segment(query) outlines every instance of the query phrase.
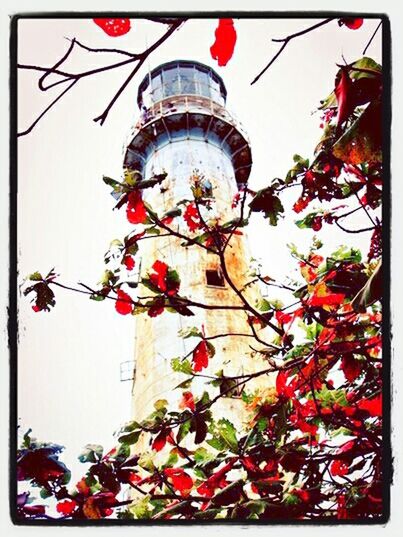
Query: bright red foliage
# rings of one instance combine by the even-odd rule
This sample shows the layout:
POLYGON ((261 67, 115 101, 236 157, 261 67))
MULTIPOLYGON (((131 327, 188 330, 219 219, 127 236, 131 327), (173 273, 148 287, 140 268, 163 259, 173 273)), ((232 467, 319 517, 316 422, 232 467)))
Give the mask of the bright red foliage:
POLYGON ((330 467, 330 471, 333 476, 343 476, 347 474, 349 470, 349 465, 344 461, 340 459, 336 459, 331 463, 330 467))
POLYGON ((131 298, 128 294, 123 291, 119 289, 117 292, 118 298, 115 303, 115 307, 116 311, 122 315, 126 315, 132 313, 134 306, 131 298))
POLYGON ((193 361, 193 370, 197 373, 208 366, 209 355, 207 343, 203 339, 196 347, 193 352, 192 363, 193 361))
POLYGON ((168 265, 161 261, 157 260, 152 266, 154 272, 150 273, 149 277, 151 282, 160 290, 164 292, 167 290, 167 285, 166 278, 168 270, 168 265))
POLYGON ((146 208, 143 202, 140 191, 135 191, 128 194, 128 201, 126 211, 127 218, 130 223, 135 224, 140 224, 144 223, 147 217, 146 208))
POLYGON ((210 50, 212 58, 217 60, 219 66, 225 66, 231 58, 233 54, 237 38, 236 31, 234 27, 233 19, 220 19, 217 29, 215 31, 215 41, 210 50))
POLYGON ((127 255, 123 258, 123 262, 127 269, 132 271, 135 265, 135 262, 133 257, 129 255, 127 255))
POLYGON ((112 37, 117 37, 125 34, 130 31, 131 27, 130 19, 122 19, 104 18, 92 19, 106 34, 112 37))
POLYGON ((77 503, 73 500, 66 500, 59 502, 56 506, 56 510, 60 513, 66 516, 70 515, 75 509, 77 505, 77 503))
POLYGON ((359 409, 368 411, 370 415, 374 417, 383 415, 382 414, 382 396, 380 393, 379 395, 371 399, 362 399, 357 405, 359 409))
POLYGON ((165 475, 172 484, 175 489, 184 497, 189 496, 191 490, 193 486, 193 480, 190 475, 185 472, 182 468, 167 468, 163 470, 165 475))
POLYGON ((343 18, 339 20, 339 24, 347 26, 350 29, 354 30, 358 29, 362 26, 363 22, 363 18, 343 18))
POLYGON ((200 228, 201 221, 196 206, 194 202, 187 204, 185 211, 183 215, 183 217, 190 231, 193 232, 200 228))

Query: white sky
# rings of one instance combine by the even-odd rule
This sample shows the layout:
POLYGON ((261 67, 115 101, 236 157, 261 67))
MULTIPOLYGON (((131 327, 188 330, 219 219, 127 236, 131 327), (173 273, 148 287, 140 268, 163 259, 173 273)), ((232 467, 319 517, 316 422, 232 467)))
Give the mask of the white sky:
MULTIPOLYGON (((138 114, 136 99, 138 85, 149 68, 145 65, 115 105, 102 128, 91 120, 100 114, 130 71, 116 70, 83 80, 41 121, 31 134, 19 139, 19 244, 19 271, 21 278, 37 269, 44 274, 54 265, 64 283, 84 282, 91 285, 98 281, 103 270, 103 255, 112 239, 122 237, 131 229, 124 212, 112 212, 114 201, 102 180, 103 174, 118 178, 121 172, 123 143, 138 114)), ((150 57, 149 69, 176 58, 196 60, 212 66, 223 77, 228 93, 227 106, 239 118, 250 137, 254 162, 249 184, 254 190, 265 186, 276 176, 283 177, 291 165, 294 152, 310 157, 321 134, 319 114, 310 115, 333 88, 334 76, 344 53, 347 63, 359 58, 378 21, 366 20, 362 28, 356 31, 341 28, 334 22, 291 43, 270 70, 252 87, 249 83, 279 47, 269 39, 284 36, 311 25, 315 20, 236 20, 238 39, 233 58, 225 68, 218 68, 210 56, 209 49, 214 40, 215 20, 194 20, 187 23, 150 57)), ((32 427, 37 438, 67 445, 64 460, 71 466, 82 447, 89 442, 112 446, 112 432, 130 417, 130 382, 120 383, 119 362, 132 359, 135 318, 117 315, 111 302, 96 303, 82 296, 56 289, 57 306, 49 313, 34 313, 27 298, 20 301, 19 414, 23 428, 32 427)), ((109 38, 90 20, 26 20, 19 23, 19 62, 28 64, 51 65, 65 52, 69 43, 63 37, 74 37, 92 47, 115 47, 138 52, 151 43, 164 28, 150 22, 133 21, 131 33, 116 39, 109 38)), ((261 258, 268 274, 280 278, 290 273, 291 264, 286 242, 295 242, 301 250, 307 249, 313 234, 311 230, 298 230, 292 221, 298 216, 286 210, 287 218, 273 229, 261 217, 253 218, 249 235, 253 256, 261 258)), ((36 75, 31 72, 20 72, 19 129, 24 130, 56 93, 42 95, 35 86, 36 75)), ((342 242, 359 246, 362 237, 339 235, 333 227, 326 226, 316 235, 328 245, 327 254, 342 242)), ((65 67, 74 72, 108 61, 108 55, 97 55, 78 51, 65 67)), ((366 54, 381 62, 379 33, 366 54)))

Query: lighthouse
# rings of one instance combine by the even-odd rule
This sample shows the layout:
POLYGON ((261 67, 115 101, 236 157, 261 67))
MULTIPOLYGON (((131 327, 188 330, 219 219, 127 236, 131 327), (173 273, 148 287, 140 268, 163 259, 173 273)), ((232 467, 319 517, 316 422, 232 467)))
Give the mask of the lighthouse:
MULTIPOLYGON (((168 174, 161 184, 143 191, 143 199, 159 216, 180 206, 184 200, 193 201, 195 185, 202 184, 210 197, 209 208, 204 217, 209 221, 224 224, 239 217, 240 209, 234 206, 233 201, 238 192, 244 188, 250 174, 252 162, 250 143, 240 123, 226 108, 227 91, 221 77, 210 67, 195 61, 176 60, 161 65, 150 71, 139 86, 137 102, 142 114, 131 134, 124 155, 124 168, 139 170, 145 180, 162 173, 168 174)), ((268 368, 263 355, 257 352, 253 326, 237 291, 241 291, 251 305, 258 307, 261 296, 252 274, 250 255, 245 231, 241 228, 242 233, 232 235, 224 254, 226 276, 219 256, 183 239, 163 233, 141 243, 137 257, 140 277, 146 277, 155 260, 162 261, 180 274, 180 295, 207 307, 189 307, 194 315, 185 316, 167 311, 154 318, 144 313, 136 316, 132 405, 133 420, 142 420, 153 411, 155 400, 166 399, 170 405, 178 404, 182 389, 175 389, 186 377, 172 369, 171 360, 189 355, 200 340, 194 337, 184 338, 180 336, 195 327, 210 339, 216 351, 201 374, 210 375, 240 376, 268 368)), ((241 386, 225 393, 214 406, 214 416, 230 417, 240 428, 245 417, 241 386)), ((202 376, 193 380, 191 389, 196 398, 206 391, 215 396, 221 389, 202 376)), ((177 216, 170 226, 182 234, 192 236, 182 216, 177 216)), ((267 377, 259 377, 247 385, 249 390, 268 383, 267 377)), ((151 294, 140 282, 137 289, 139 298, 151 294)))

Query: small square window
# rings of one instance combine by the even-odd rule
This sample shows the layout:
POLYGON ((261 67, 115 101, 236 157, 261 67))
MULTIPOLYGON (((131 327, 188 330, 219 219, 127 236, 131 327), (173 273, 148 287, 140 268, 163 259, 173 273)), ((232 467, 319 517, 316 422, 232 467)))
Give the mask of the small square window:
POLYGON ((223 276, 220 270, 206 270, 206 277, 207 285, 211 286, 220 287, 225 287, 225 284, 223 276))

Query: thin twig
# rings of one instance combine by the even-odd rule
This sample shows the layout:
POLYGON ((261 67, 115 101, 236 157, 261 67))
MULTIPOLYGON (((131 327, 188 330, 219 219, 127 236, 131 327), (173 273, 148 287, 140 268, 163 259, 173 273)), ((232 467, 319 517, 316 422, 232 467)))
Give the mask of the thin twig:
POLYGON ((270 67, 274 62, 280 55, 286 47, 290 41, 297 37, 304 35, 334 20, 333 18, 329 18, 306 29, 296 33, 288 36, 285 38, 276 39, 272 39, 273 42, 281 42, 283 43, 281 47, 277 53, 273 57, 263 70, 259 73, 251 83, 251 86, 258 81, 261 77, 270 67))
POLYGON ((367 50, 371 44, 374 38, 382 24, 382 19, 377 26, 370 39, 365 47, 363 51, 363 54, 364 56, 367 50))

